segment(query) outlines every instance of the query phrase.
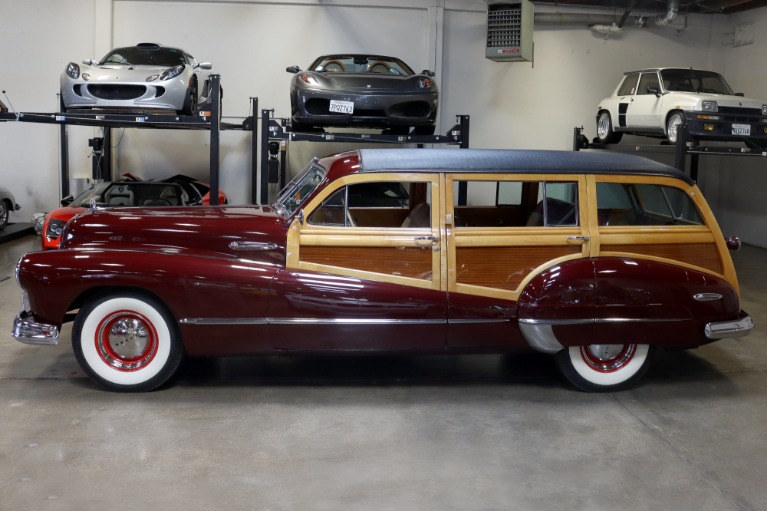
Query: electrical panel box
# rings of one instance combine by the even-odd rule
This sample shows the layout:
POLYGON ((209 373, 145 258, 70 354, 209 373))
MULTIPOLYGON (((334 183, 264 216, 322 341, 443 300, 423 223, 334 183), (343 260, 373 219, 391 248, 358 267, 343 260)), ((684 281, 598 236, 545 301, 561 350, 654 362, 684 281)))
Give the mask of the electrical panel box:
POLYGON ((533 61, 533 40, 534 8, 531 0, 522 0, 515 2, 488 2, 487 29, 486 58, 496 61, 533 61))

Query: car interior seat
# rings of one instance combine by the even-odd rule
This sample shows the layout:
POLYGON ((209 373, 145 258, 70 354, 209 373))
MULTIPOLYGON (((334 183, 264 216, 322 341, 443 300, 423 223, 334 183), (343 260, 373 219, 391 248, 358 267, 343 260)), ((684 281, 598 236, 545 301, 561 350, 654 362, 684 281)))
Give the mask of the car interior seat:
POLYGON ((111 188, 105 195, 105 202, 110 206, 130 206, 134 205, 134 194, 127 186, 119 185, 111 188))
POLYGON ((416 205, 402 223, 402 227, 418 228, 419 227, 430 227, 431 223, 430 204, 423 202, 416 205))

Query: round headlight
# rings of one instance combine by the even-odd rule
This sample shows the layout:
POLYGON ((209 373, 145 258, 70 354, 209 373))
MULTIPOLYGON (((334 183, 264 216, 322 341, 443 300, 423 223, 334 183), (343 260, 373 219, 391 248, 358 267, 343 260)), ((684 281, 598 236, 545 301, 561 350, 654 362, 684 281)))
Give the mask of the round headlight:
POLYGON ((76 63, 70 62, 67 66, 66 70, 66 74, 71 77, 71 78, 76 79, 80 76, 80 67, 76 63))

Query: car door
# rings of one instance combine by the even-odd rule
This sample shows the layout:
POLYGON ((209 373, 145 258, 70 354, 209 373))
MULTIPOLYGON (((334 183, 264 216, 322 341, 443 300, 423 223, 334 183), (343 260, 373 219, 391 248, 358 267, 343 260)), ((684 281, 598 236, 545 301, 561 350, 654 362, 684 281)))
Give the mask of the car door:
POLYGON ((637 89, 637 84, 639 77, 639 73, 629 73, 624 78, 615 94, 617 98, 617 106, 618 110, 617 114, 617 127, 628 127, 627 120, 627 111, 637 89))
POLYGON ((271 335, 278 348, 309 350, 428 350, 445 348, 446 298, 442 274, 442 244, 439 176, 435 174, 407 174, 379 173, 348 175, 332 183, 310 202, 289 229, 286 269, 278 273, 272 285, 273 295, 270 302, 270 321, 271 335))
POLYGON ((639 79, 636 91, 629 103, 626 113, 628 126, 638 128, 643 128, 650 129, 662 127, 662 121, 659 121, 662 102, 662 97, 660 94, 660 84, 656 71, 641 73, 639 79))
MULTIPOLYGON (((518 302, 528 283, 544 270, 568 261, 588 258, 590 251, 588 224, 584 221, 586 210, 581 194, 585 193, 585 180, 583 176, 472 174, 449 175, 446 184, 448 264, 447 278, 449 297, 448 319, 449 323, 448 346, 453 348, 468 347, 476 348, 521 345, 526 344, 517 325, 518 302)), ((590 300, 570 304, 567 312, 575 321, 563 327, 582 337, 589 335, 588 318, 593 317, 590 300)), ((587 269, 583 287, 588 289, 593 277, 587 269)), ((559 311, 543 312, 543 317, 556 317, 559 311)))

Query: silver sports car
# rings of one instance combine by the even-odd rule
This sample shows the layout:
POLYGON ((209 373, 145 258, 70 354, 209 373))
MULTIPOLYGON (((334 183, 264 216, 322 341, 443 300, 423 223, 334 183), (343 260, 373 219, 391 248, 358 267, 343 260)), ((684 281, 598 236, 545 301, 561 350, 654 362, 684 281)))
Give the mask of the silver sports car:
POLYGON ((4 229, 9 222, 9 215, 11 211, 17 211, 21 208, 17 203, 12 193, 4 187, 0 186, 0 230, 4 229))
POLYGON ((339 126, 384 127, 396 133, 407 133, 413 126, 415 134, 428 135, 434 133, 438 104, 438 89, 433 79, 434 73, 425 69, 418 75, 400 59, 386 56, 354 54, 337 54, 318 57, 304 72, 297 66, 290 66, 285 70, 296 75, 291 80, 290 92, 293 130, 298 131, 314 127, 339 126))
POLYGON ((61 96, 65 110, 84 108, 94 109, 143 111, 172 110, 184 115, 196 115, 200 104, 208 100, 210 89, 208 74, 203 71, 213 68, 209 62, 198 63, 191 55, 183 50, 151 43, 141 43, 135 46, 112 49, 101 61, 83 60, 84 68, 73 62, 69 63, 61 77, 61 96))

